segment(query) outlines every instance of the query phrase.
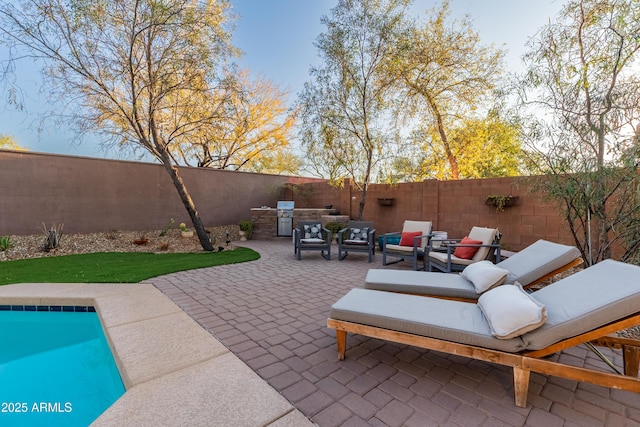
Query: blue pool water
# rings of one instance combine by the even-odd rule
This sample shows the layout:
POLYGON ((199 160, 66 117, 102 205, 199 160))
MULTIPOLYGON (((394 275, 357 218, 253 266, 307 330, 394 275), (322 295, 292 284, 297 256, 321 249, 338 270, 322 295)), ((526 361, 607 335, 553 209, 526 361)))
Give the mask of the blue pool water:
POLYGON ((96 312, 58 312, 0 311, 0 426, 87 426, 93 421, 124 393, 124 388, 96 312))

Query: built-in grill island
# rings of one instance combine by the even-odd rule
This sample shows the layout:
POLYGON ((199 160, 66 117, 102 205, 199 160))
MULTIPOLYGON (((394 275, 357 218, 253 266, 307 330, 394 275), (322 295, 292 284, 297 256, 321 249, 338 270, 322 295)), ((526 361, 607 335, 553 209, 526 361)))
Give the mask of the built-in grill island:
POLYGON ((258 240, 264 240, 277 239, 281 237, 290 237, 293 233, 293 229, 299 221, 317 221, 324 226, 329 222, 338 222, 347 224, 350 216, 344 215, 334 215, 338 212, 334 209, 322 208, 294 208, 294 201, 284 201, 291 204, 291 209, 287 206, 282 206, 282 212, 280 202, 277 203, 276 208, 268 207, 251 208, 251 219, 254 224, 252 238, 258 240))

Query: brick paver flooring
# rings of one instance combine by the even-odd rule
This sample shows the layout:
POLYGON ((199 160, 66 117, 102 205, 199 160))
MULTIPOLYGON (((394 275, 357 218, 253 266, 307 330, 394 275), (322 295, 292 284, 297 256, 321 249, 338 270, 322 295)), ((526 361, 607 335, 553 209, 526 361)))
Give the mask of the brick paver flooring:
MULTIPOLYGON (((350 254, 344 261, 338 261, 335 252, 328 262, 317 253, 304 251, 301 261, 295 260, 291 240, 283 239, 279 241, 249 241, 244 245, 260 252, 261 258, 254 262, 188 271, 155 278, 150 281, 319 426, 640 426, 640 395, 558 378, 532 374, 527 408, 517 408, 514 402, 511 370, 506 367, 350 334, 348 334, 346 360, 338 362, 334 331, 325 326, 331 305, 353 287, 362 287, 368 268, 381 268, 381 255, 377 253, 375 263, 367 263, 366 254, 350 254)), ((582 346, 558 355, 574 363, 602 366, 602 362, 582 346)), ((409 262, 404 262, 386 268, 410 269, 409 262)), ((619 354, 607 352, 619 366, 622 360, 619 354)))

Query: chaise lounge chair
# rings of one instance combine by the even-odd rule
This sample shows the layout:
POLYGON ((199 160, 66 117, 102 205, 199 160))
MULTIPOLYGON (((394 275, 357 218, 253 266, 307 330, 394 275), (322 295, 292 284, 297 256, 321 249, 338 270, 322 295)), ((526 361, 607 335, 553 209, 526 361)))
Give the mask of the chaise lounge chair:
MULTIPOLYGON (((423 272, 380 269, 370 269, 367 274, 364 288, 369 289, 439 297, 464 301, 474 301, 479 298, 480 294, 472 282, 460 274, 433 272, 423 272)), ((528 247, 495 265, 495 267, 507 270, 503 283, 520 283, 524 288, 528 288, 565 270, 580 265, 583 261, 579 250, 572 246, 564 245, 543 240, 539 240, 528 247)))
POLYGON ((606 260, 528 295, 519 285, 503 285, 483 294, 478 304, 365 289, 352 289, 332 306, 327 326, 336 330, 338 359, 344 359, 348 332, 498 364, 513 368, 515 401, 517 406, 526 407, 530 373, 535 372, 640 393, 638 366, 640 362, 640 341, 608 335, 640 324, 640 267, 611 260, 606 260), (614 374, 587 367, 578 367, 550 360, 544 357, 584 343, 588 343, 622 349, 625 375, 614 374), (525 315, 532 306, 541 317, 534 322, 525 315), (520 305, 519 300, 527 300, 526 310, 520 305), (510 324, 516 320, 520 321, 521 325, 510 324))

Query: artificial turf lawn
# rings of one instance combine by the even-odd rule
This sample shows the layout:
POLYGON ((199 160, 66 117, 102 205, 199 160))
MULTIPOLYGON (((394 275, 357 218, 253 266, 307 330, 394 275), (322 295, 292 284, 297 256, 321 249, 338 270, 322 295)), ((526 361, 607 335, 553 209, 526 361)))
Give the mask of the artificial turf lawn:
POLYGON ((247 248, 237 248, 231 251, 195 253, 175 253, 159 254, 134 252, 130 253, 108 252, 38 258, 0 262, 0 285, 19 283, 136 283, 150 278, 175 272, 207 267, 257 260, 260 256, 257 252, 247 248))

